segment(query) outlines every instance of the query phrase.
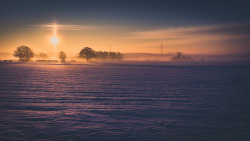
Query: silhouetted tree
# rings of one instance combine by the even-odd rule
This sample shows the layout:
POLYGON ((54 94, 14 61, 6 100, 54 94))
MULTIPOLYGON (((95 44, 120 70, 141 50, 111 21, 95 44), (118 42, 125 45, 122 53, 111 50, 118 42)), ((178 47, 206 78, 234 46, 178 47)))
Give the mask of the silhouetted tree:
POLYGON ((26 46, 21 46, 17 47, 17 48, 14 52, 14 56, 20 58, 18 59, 22 62, 29 62, 32 57, 34 57, 34 53, 31 48, 30 48, 26 46))
POLYGON ((115 60, 121 60, 125 57, 122 56, 124 55, 119 52, 109 52, 108 55, 109 53, 108 57, 109 55, 109 60, 112 60, 110 61, 115 60))
POLYGON ((40 53, 36 56, 39 58, 43 58, 44 59, 48 58, 48 55, 44 53, 40 53))
POLYGON ((192 58, 193 57, 183 55, 181 52, 177 52, 176 56, 172 57, 171 61, 182 62, 196 61, 192 58))
POLYGON ((116 54, 115 52, 109 52, 109 60, 115 60, 116 54))
POLYGON ((96 57, 96 53, 95 52, 92 48, 86 47, 85 47, 80 51, 79 56, 79 57, 84 58, 86 58, 87 62, 88 61, 92 58, 96 57))
POLYGON ((103 52, 101 51, 97 51, 96 54, 96 60, 100 60, 103 61, 103 52))
POLYGON ((65 62, 65 60, 67 57, 65 52, 61 51, 59 54, 59 59, 60 57, 61 62, 65 62))
POLYGON ((103 54, 103 61, 106 61, 108 59, 109 53, 106 51, 104 51, 103 54))
POLYGON ((122 54, 119 52, 109 52, 103 51, 105 52, 99 51, 97 51, 96 54, 96 60, 104 61, 109 60, 111 61, 116 60, 122 60, 124 58, 123 54, 122 54))
POLYGON ((104 52, 102 51, 97 51, 96 54, 96 59, 102 61, 106 61, 108 59, 109 53, 105 51, 104 52))
POLYGON ((86 58, 87 61, 89 61, 89 59, 94 58, 99 61, 103 61, 110 60, 110 61, 117 60, 122 60, 124 58, 123 54, 122 54, 119 52, 115 52, 99 51, 95 51, 92 49, 88 47, 83 47, 85 48, 81 50, 78 56, 81 58, 86 58))
POLYGON ((116 60, 122 60, 124 58, 123 54, 119 53, 121 52, 116 52, 116 60))

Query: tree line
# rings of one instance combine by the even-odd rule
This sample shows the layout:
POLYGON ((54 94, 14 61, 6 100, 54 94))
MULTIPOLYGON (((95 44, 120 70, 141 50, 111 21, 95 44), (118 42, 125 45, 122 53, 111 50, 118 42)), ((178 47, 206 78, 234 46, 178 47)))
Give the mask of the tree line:
POLYGON ((100 51, 96 51, 92 49, 89 47, 85 47, 80 51, 79 56, 80 58, 84 58, 88 61, 93 58, 99 61, 109 61, 118 60, 122 60, 124 56, 119 52, 114 52, 100 51))
MULTIPOLYGON (((125 57, 124 56, 122 53, 118 52, 114 52, 100 51, 96 51, 89 47, 84 47, 78 54, 77 56, 80 58, 83 58, 87 60, 85 61, 91 61, 89 60, 94 59, 98 61, 108 61, 121 60, 125 57)), ((22 62, 29 62, 35 55, 32 49, 26 46, 18 46, 16 50, 14 52, 14 56, 20 59, 17 59, 22 62)), ((67 57, 66 53, 62 51, 60 51, 58 55, 58 56, 61 61, 61 62, 65 62, 65 61, 67 57)), ((46 56, 47 58, 47 55, 43 53, 41 53, 37 56, 46 56)))

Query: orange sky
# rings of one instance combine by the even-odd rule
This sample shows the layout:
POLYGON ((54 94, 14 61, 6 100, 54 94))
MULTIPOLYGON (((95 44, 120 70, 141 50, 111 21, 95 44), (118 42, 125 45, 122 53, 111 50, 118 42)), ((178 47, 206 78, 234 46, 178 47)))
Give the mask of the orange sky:
POLYGON ((132 30, 126 27, 113 26, 112 27, 81 25, 70 25, 55 23, 51 24, 31 25, 24 29, 12 32, 1 41, 0 46, 0 52, 13 52, 18 45, 25 45, 30 47, 37 53, 42 52, 46 53, 64 51, 67 53, 75 54, 79 52, 83 47, 87 46, 93 48, 94 50, 117 51, 125 53, 137 52, 150 53, 161 53, 161 43, 163 46, 163 53, 174 52, 181 52, 189 54, 226 54, 238 52, 239 48, 235 47, 235 44, 228 44, 228 41, 247 38, 247 36, 241 35, 219 33, 213 33, 217 30, 223 30, 225 29, 240 26, 238 25, 226 25, 187 27, 164 28, 151 30, 132 30), (60 40, 56 47, 49 41, 54 36, 55 32, 53 30, 53 24, 57 24, 57 32, 56 36, 60 40), (206 32, 211 30, 212 32, 206 32))
POLYGON ((215 1, 211 0, 207 1, 180 1, 146 0, 107 1, 93 0, 88 1, 70 0, 50 1, 52 0, 0 0, 0 53, 13 53, 16 48, 21 45, 26 45, 33 49, 35 53, 50 53, 64 51, 68 54, 77 54, 83 48, 87 46, 99 51, 118 51, 124 53, 161 53, 161 43, 163 46, 163 53, 176 52, 181 52, 185 54, 233 54, 250 53, 250 21, 249 17, 250 13, 249 5, 247 1, 215 1), (57 27, 57 37, 59 40, 56 49, 50 41, 54 35, 53 28, 56 23, 57 27))

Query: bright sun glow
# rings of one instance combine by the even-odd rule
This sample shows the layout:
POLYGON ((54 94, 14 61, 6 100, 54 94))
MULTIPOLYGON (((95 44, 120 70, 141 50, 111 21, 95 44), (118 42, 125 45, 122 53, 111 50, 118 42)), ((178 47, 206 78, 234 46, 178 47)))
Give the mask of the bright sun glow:
POLYGON ((51 38, 50 42, 55 46, 57 45, 59 41, 56 36, 55 36, 51 38))

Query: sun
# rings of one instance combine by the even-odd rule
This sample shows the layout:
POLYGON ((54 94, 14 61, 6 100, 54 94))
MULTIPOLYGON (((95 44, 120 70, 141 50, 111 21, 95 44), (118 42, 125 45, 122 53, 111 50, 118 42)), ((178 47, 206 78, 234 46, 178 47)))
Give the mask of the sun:
POLYGON ((57 45, 59 41, 56 36, 55 36, 51 38, 50 41, 55 47, 57 45))

